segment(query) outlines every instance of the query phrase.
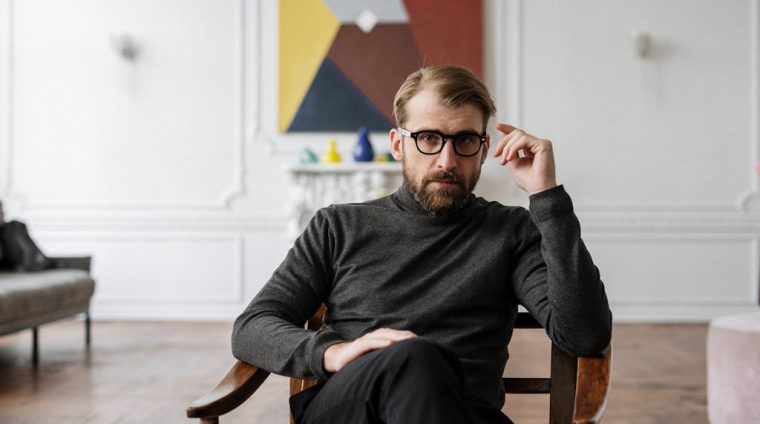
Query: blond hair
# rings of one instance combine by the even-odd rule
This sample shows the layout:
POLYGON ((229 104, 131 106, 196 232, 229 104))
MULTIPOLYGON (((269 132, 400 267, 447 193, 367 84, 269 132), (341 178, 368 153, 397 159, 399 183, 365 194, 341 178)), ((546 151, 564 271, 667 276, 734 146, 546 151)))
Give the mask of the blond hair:
POLYGON ((407 118, 406 103, 419 92, 429 88, 435 90, 440 97, 443 105, 454 108, 467 104, 473 104, 482 109, 484 130, 487 126, 489 118, 494 115, 496 108, 487 88, 479 78, 470 70, 464 67, 456 66, 432 66, 422 68, 410 74, 398 90, 394 99, 393 114, 397 126, 402 127, 405 123, 407 118))

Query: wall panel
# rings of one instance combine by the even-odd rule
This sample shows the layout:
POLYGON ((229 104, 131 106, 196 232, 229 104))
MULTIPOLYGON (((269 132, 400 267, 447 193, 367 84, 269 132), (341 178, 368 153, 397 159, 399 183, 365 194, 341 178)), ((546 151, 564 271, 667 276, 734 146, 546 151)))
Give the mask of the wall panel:
POLYGON ((97 301, 103 303, 136 303, 183 304, 213 303, 240 304, 243 300, 243 240, 241 236, 220 234, 195 235, 181 234, 57 234, 51 235, 43 232, 37 237, 48 255, 94 254, 92 273, 97 279, 97 301))
POLYGON ((238 1, 217 2, 205 0, 179 1, 63 1, 33 0, 12 2, 11 106, 13 114, 11 195, 19 196, 27 210, 138 209, 177 209, 223 207, 231 193, 240 190, 242 151, 241 115, 242 11, 238 1), (114 38, 126 34, 132 38, 138 49, 133 61, 118 55, 114 38))
POLYGON ((752 164, 748 161, 755 141, 750 138, 758 117, 750 114, 753 82, 759 77, 753 73, 753 35, 757 22, 753 14, 753 1, 735 0, 725 2, 677 0, 664 3, 655 1, 589 0, 574 2, 541 0, 524 2, 522 45, 524 56, 522 67, 524 74, 522 124, 530 130, 554 140, 562 179, 573 186, 576 203, 591 208, 618 209, 732 210, 739 195, 751 184, 752 164), (651 53, 642 59, 635 55, 631 35, 635 30, 650 34, 652 42, 651 53))

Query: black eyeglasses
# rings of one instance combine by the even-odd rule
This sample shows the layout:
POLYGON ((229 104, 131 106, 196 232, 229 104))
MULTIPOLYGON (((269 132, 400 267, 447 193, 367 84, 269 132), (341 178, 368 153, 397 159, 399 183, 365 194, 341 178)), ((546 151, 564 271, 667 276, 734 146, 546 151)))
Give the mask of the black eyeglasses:
POLYGON ((471 132, 466 132, 450 135, 444 134, 435 130, 425 130, 417 132, 411 132, 403 128, 398 127, 399 132, 403 135, 413 138, 419 152, 426 155, 435 155, 442 151, 447 139, 452 141, 454 151, 458 156, 469 157, 476 155, 480 150, 483 144, 486 140, 485 132, 482 134, 471 132))

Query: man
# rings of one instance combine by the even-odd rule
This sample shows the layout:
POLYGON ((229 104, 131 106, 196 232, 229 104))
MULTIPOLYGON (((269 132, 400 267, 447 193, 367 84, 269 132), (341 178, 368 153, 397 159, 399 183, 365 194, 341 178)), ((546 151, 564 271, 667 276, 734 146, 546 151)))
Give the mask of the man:
POLYGON ((321 380, 321 384, 291 398, 291 409, 298 423, 511 423, 500 410, 505 398, 501 379, 508 356, 507 348, 519 304, 523 304, 544 327, 554 343, 571 354, 584 355, 600 352, 610 343, 611 316, 600 277, 580 237, 580 227, 567 192, 556 183, 552 144, 506 124, 496 124, 502 134, 492 154, 501 165, 506 165, 519 186, 530 194, 530 211, 486 201, 471 194, 492 143, 485 129, 496 108, 485 86, 471 71, 457 67, 432 67, 413 72, 401 86, 393 103, 397 127, 390 131, 391 153, 403 163, 404 183, 393 195, 361 204, 334 205, 317 212, 272 277, 235 323, 232 342, 235 357, 278 374, 321 380), (327 307, 324 327, 315 333, 301 327, 323 302, 327 307))

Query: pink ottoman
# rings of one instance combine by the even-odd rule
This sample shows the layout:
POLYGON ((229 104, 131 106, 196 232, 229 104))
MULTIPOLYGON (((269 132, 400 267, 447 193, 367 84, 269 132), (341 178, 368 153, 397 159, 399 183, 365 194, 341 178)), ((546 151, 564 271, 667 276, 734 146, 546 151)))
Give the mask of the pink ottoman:
POLYGON ((735 315, 714 319, 710 324, 707 341, 707 379, 709 420, 712 424, 733 423, 760 423, 760 311, 747 314, 735 315))

